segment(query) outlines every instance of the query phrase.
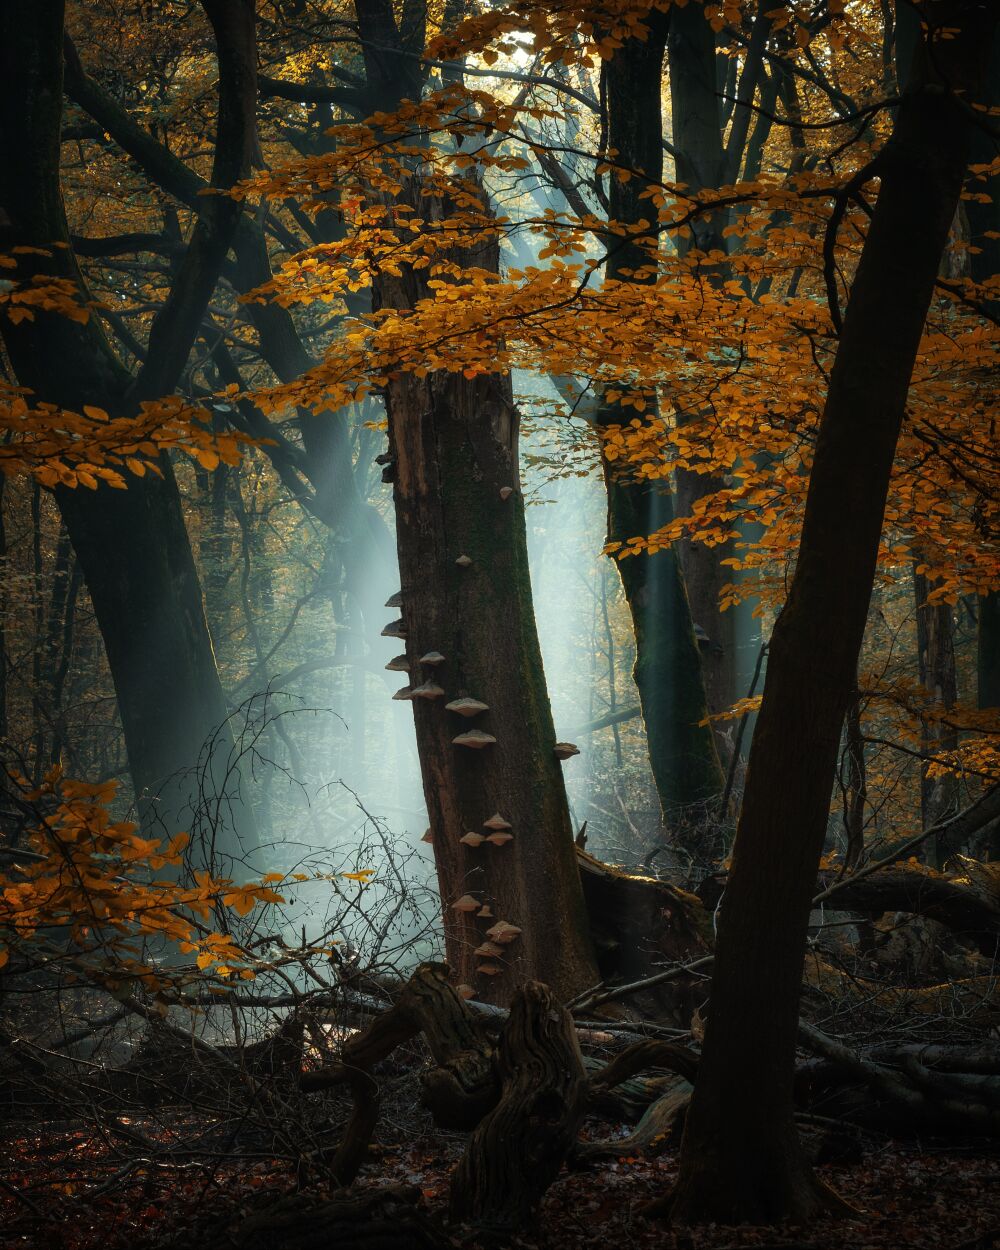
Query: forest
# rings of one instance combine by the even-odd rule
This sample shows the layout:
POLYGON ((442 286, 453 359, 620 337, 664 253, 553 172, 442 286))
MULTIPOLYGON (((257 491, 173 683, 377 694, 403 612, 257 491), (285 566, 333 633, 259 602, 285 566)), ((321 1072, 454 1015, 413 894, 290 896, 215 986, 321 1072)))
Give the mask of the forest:
POLYGON ((998 1250, 1000 1221, 1000 3, 982 0, 3 0, 0 4, 0 1250, 500 1250, 744 1250, 998 1250))

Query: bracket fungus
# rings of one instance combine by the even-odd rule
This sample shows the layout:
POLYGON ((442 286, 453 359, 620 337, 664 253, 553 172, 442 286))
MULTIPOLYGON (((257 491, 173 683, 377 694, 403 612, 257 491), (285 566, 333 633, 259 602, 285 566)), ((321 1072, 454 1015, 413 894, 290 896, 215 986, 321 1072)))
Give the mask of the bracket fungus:
POLYGON ((470 566, 473 562, 471 558, 468 555, 462 554, 455 560, 455 564, 463 568, 470 566))
POLYGON ((433 835, 432 830, 429 826, 428 828, 422 836, 421 842, 426 843, 433 843, 433 835))
POLYGON ((431 700, 442 697, 445 693, 442 687, 432 681, 428 681, 412 689, 411 697, 431 700))
POLYGON ((483 835, 473 831, 469 831, 458 840, 462 843, 474 848, 481 846, 487 840, 483 835))
POLYGON ((467 984, 460 984, 455 987, 455 991, 459 998, 466 1000, 471 999, 475 997, 475 991, 473 987, 467 984))
POLYGON ((489 904, 485 903, 480 909, 477 915, 482 918, 493 918, 493 913, 489 904))
POLYGON ((477 965, 476 971, 484 975, 493 976, 499 975, 503 970, 499 965, 491 963, 477 965))
POLYGON ((487 931, 486 936, 492 941, 501 945, 508 945, 521 936, 522 929, 505 921, 499 921, 487 931))
POLYGON ((499 847, 513 840, 513 835, 505 832, 496 832, 489 835, 486 839, 490 844, 499 847))
POLYGON ((388 624, 381 630, 381 636, 386 637, 392 637, 404 639, 407 637, 404 621, 402 618, 388 624))
POLYGON ((478 730, 471 730, 457 736, 452 740, 453 744, 467 747, 471 749, 479 750, 495 744, 497 740, 494 736, 478 730))
POLYGON ((491 941, 485 941, 473 951, 473 954, 486 958, 495 958, 503 955, 504 951, 502 947, 491 941))
POLYGON ((435 651, 431 651, 420 657, 418 662, 422 665, 432 666, 436 666, 445 662, 445 656, 439 652, 435 651))
POLYGON ((458 899, 451 905, 452 909, 462 913, 469 913, 480 910, 480 903, 472 895, 466 894, 458 899))
POLYGON ((502 501, 508 500, 513 493, 513 487, 506 486, 500 489, 499 494, 502 501))
POLYGON ((412 688, 409 686, 404 686, 392 695, 392 699, 396 701, 403 700, 408 700, 412 698, 412 688))
POLYGON ((410 667, 408 659, 405 653, 398 656, 394 657, 384 666, 387 671, 410 672, 410 667))
POLYGON ((384 606, 388 608, 401 608, 403 605, 403 598, 402 589, 389 597, 386 601, 384 606))
POLYGON ((566 742, 559 742, 555 744, 554 753, 557 759, 564 760, 580 754, 579 748, 574 744, 566 742))
POLYGON ((512 824, 508 821, 497 811, 488 819, 483 822, 483 827, 495 831, 508 831, 513 828, 512 824))
POLYGON ((464 697, 452 701, 445 705, 447 710, 454 712, 465 717, 473 717, 481 712, 489 710, 488 705, 473 698, 464 697))

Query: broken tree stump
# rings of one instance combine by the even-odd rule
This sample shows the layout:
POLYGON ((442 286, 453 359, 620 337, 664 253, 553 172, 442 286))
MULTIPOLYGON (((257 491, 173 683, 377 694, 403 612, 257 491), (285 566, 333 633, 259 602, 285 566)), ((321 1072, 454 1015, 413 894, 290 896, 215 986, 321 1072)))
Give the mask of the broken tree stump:
POLYGON ((315 1090, 347 1083, 355 1101, 344 1136, 327 1164, 339 1184, 348 1185, 354 1180, 367 1154, 379 1112, 380 1088, 372 1069, 400 1045, 422 1032, 436 1066, 423 1075, 424 1102, 441 1128, 472 1128, 495 1103, 500 1087, 494 1070, 492 1047, 483 1030, 448 982, 449 970, 446 964, 428 963, 418 967, 390 1009, 376 1018, 366 1030, 351 1037, 344 1045, 339 1064, 302 1077, 301 1088, 315 1090))
POLYGON ((587 1084, 576 1034, 569 1012, 555 1001, 549 988, 531 981, 516 994, 498 1049, 498 1066, 503 1085, 499 1103, 474 1132, 451 1184, 451 1215, 457 1220, 474 1222, 487 1230, 501 1232, 523 1227, 559 1171, 574 1141, 585 1109, 587 1084))

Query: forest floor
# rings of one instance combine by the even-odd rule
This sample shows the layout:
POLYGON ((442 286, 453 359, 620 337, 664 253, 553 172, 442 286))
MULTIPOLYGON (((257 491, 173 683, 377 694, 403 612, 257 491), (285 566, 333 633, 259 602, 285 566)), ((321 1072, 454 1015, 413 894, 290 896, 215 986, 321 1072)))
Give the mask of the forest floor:
MULTIPOLYGON (((750 1250, 890 1250, 895 1246, 928 1250, 1000 1250, 1000 1150, 983 1143, 936 1145, 866 1137, 851 1164, 820 1166, 821 1176, 859 1210, 859 1217, 822 1226, 671 1229, 641 1218, 643 1204, 663 1194, 676 1174, 676 1150, 654 1157, 631 1157, 580 1171, 564 1171, 548 1192, 534 1227, 509 1243, 516 1247, 550 1250, 600 1246, 606 1250, 750 1250)), ((90 1135, 49 1127, 8 1142, 0 1186, 0 1245, 6 1250, 194 1250, 198 1246, 236 1247, 240 1221, 295 1189, 287 1164, 266 1159, 234 1161, 223 1154, 180 1164, 138 1159, 123 1177, 109 1164, 104 1180, 94 1170, 103 1145, 90 1135)), ((480 1243, 469 1229, 446 1225, 449 1175, 463 1148, 463 1137, 434 1132, 395 1146, 388 1136, 357 1184, 360 1189, 386 1185, 415 1187, 423 1211, 446 1229, 456 1250, 472 1250, 480 1243)), ((328 1196, 319 1185, 306 1189, 320 1199, 328 1196)))

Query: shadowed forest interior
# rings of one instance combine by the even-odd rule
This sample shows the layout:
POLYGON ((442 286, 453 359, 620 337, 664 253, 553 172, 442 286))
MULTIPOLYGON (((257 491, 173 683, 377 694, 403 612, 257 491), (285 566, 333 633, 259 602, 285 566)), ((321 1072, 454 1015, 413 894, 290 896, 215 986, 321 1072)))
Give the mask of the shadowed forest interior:
POLYGON ((564 1247, 996 1250, 1000 1245, 1000 4, 979 0, 6 0, 0 7, 0 1246, 72 1250, 564 1247))

